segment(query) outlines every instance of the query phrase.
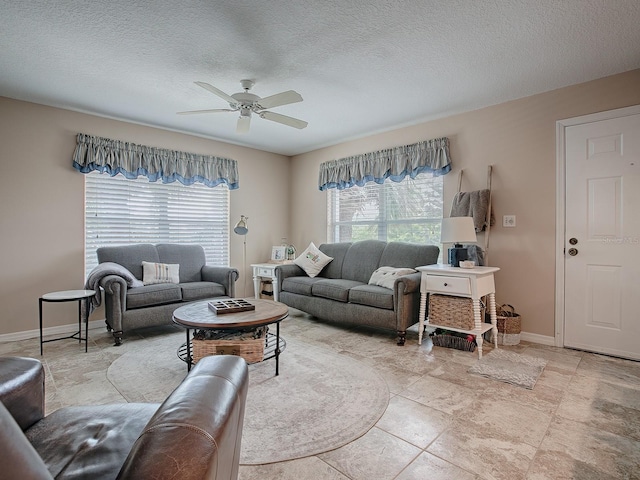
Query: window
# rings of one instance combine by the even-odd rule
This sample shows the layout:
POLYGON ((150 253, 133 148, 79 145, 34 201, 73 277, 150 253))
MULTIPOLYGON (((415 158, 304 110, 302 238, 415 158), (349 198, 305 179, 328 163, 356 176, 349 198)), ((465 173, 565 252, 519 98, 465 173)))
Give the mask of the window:
POLYGON ((362 187, 356 186, 342 190, 334 189, 328 191, 328 242, 358 241, 368 239, 377 239, 385 241, 398 241, 439 245, 441 222, 443 215, 443 183, 442 176, 432 177, 427 174, 420 174, 414 179, 407 177, 400 182, 386 181, 382 184, 371 182, 362 187))
POLYGON ((119 175, 113 177, 95 172, 85 175, 85 269, 87 275, 97 264, 96 249, 102 246, 138 243, 196 243, 203 246, 208 264, 224 266, 229 265, 229 189, 222 184, 212 188, 199 184, 185 186, 178 182, 170 183, 151 183, 145 178, 127 179, 119 175))

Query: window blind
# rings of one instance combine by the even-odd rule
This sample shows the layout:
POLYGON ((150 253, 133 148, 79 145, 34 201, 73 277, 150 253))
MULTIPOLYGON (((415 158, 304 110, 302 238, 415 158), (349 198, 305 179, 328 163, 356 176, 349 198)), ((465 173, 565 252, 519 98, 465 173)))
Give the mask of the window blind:
POLYGON ((94 172, 85 176, 85 271, 87 275, 97 264, 96 249, 102 246, 138 243, 187 243, 203 245, 208 265, 229 266, 229 190, 224 184, 212 188, 199 184, 186 186, 177 182, 168 184, 149 182, 146 178, 128 179, 121 176, 111 176, 94 172))
POLYGON ((368 183, 361 187, 357 186, 342 190, 336 189, 328 190, 328 242, 348 242, 370 239, 439 245, 441 222, 443 215, 443 182, 441 176, 434 177, 428 174, 421 174, 414 179, 407 177, 399 182, 386 181, 382 184, 368 183))

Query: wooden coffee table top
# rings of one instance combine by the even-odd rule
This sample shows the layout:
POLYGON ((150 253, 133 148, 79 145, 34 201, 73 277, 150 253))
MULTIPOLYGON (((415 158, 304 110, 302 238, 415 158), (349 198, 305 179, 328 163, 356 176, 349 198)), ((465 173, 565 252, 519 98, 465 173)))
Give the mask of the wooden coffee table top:
POLYGON ((237 329, 249 327, 258 327, 281 321, 288 316, 288 307, 284 304, 270 300, 264 300, 252 298, 244 299, 255 306, 254 310, 220 314, 216 315, 208 306, 208 302, 215 299, 201 301, 188 304, 176 309, 173 314, 173 322, 186 328, 204 329, 237 329))

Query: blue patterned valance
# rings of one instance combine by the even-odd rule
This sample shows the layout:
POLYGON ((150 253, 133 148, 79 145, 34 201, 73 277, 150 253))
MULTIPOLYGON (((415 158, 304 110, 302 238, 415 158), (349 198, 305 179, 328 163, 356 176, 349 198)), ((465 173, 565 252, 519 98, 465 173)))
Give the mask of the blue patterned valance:
POLYGON ((394 181, 399 182, 407 176, 414 178, 420 173, 429 172, 436 176, 443 175, 451 171, 451 163, 449 151, 449 139, 444 137, 404 146, 395 147, 388 149, 325 162, 320 165, 319 178, 319 190, 325 190, 330 188, 345 189, 356 185, 362 186, 371 181, 381 184, 388 178, 394 181))
POLYGON ((175 181, 188 185, 198 182, 212 188, 222 183, 227 184, 229 189, 237 189, 239 185, 237 162, 230 159, 145 146, 111 139, 87 135, 80 133, 77 137, 77 144, 73 158, 73 167, 82 173, 97 171, 114 176, 120 173, 130 179, 145 176, 152 182, 160 180, 164 183, 171 183, 175 181))

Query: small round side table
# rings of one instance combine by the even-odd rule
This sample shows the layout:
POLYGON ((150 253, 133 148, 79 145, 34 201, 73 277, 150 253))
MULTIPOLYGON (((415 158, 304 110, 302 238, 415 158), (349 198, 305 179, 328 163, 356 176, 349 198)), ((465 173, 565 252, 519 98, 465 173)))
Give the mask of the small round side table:
POLYGON ((97 293, 92 290, 69 290, 67 291, 62 291, 47 293, 43 295, 39 299, 39 319, 40 341, 40 354, 43 355, 43 343, 65 339, 77 338, 79 342, 85 341, 85 352, 88 352, 88 327, 89 299, 97 293), (67 302, 69 301, 78 301, 78 331, 72 335, 53 339, 43 340, 43 302, 67 302), (84 317, 85 327, 85 335, 83 339, 81 333, 81 326, 83 318, 82 305, 83 299, 85 302, 85 313, 84 317))

